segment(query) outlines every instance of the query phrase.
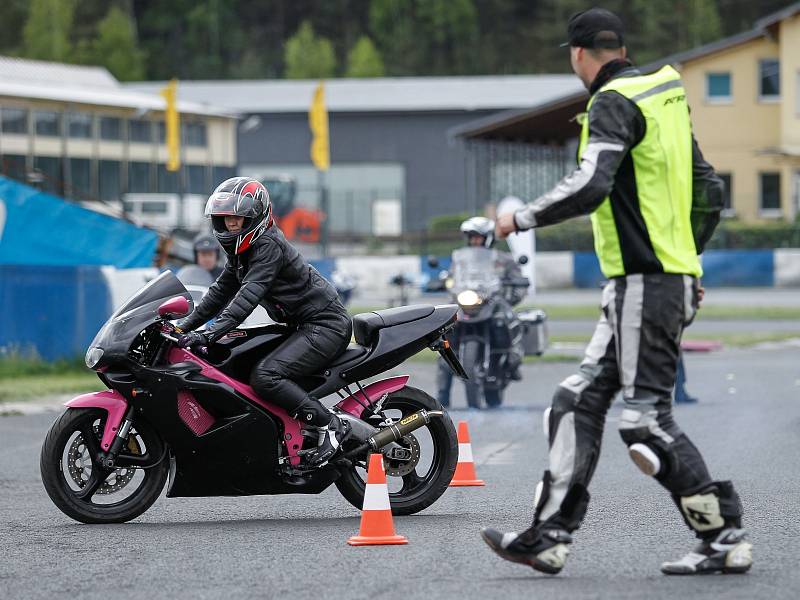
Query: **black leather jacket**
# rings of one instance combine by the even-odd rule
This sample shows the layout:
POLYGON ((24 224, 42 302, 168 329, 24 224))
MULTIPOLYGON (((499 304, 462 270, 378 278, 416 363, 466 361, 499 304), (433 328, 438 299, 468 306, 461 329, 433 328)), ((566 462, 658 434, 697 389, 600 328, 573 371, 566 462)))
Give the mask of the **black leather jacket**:
POLYGON ((209 289, 192 314, 180 324, 181 330, 191 331, 222 311, 210 328, 203 332, 210 342, 214 342, 239 325, 261 303, 273 320, 294 325, 315 321, 323 310, 326 314, 335 313, 347 318, 346 310, 339 301, 335 288, 307 263, 295 248, 288 242, 279 228, 273 225, 254 241, 248 250, 238 255, 228 255, 224 271, 209 289))
MULTIPOLYGON (((614 188, 624 206, 637 207, 636 189, 630 150, 643 139, 646 129, 645 118, 636 104, 615 91, 604 91, 597 95, 588 114, 590 143, 593 139, 602 142, 605 147, 598 155, 596 163, 583 160, 578 169, 560 181, 555 188, 516 212, 514 216, 516 227, 521 230, 555 224, 570 218, 591 213, 599 206, 614 188)), ((719 221, 723 204, 724 184, 704 158, 693 135, 692 137, 693 189, 691 220, 697 254, 701 254, 719 221)), ((636 76, 641 74, 628 60, 617 59, 603 66, 590 87, 589 94, 594 94, 610 80, 620 77, 636 76)))

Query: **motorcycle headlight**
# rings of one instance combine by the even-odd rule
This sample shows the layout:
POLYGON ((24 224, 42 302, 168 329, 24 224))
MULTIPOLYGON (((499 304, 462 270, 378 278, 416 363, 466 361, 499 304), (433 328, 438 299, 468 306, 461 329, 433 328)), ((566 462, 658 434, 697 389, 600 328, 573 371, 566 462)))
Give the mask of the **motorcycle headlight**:
POLYGON ((102 357, 104 352, 102 348, 96 347, 90 347, 85 356, 85 363, 88 368, 92 369, 98 364, 102 357))
POLYGON ((479 295, 475 292, 471 290, 467 290, 460 292, 457 296, 457 301, 459 305, 467 307, 470 306, 474 306, 480 304, 482 301, 479 295))

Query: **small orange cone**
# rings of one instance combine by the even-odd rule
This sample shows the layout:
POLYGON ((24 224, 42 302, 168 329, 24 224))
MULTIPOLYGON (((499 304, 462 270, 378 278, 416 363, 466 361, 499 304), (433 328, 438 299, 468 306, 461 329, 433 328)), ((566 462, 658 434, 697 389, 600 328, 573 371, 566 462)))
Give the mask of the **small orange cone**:
POLYGON ((484 486, 486 482, 477 479, 468 429, 467 422, 462 420, 458 424, 458 440, 459 450, 457 467, 449 486, 453 487, 460 486, 484 486))
POLYGON ((383 462, 383 454, 370 454, 362 514, 359 535, 350 537, 347 543, 354 546, 371 545, 386 545, 407 544, 408 540, 404 536, 396 535, 393 522, 383 462))

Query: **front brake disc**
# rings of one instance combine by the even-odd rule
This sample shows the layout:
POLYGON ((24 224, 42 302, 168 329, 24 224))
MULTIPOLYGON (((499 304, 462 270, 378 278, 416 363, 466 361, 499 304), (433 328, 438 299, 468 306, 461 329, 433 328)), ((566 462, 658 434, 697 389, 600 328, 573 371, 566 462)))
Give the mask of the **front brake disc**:
MULTIPOLYGON (((91 472, 94 467, 82 434, 79 434, 74 440, 69 448, 67 460, 68 471, 71 479, 81 489, 85 486, 91 476, 91 472)), ((119 467, 110 473, 105 481, 101 484, 96 493, 105 495, 116 493, 128 485, 135 475, 136 467, 119 467)), ((127 444, 127 448, 131 454, 141 455, 141 448, 134 434, 132 433, 127 444)), ((100 437, 95 426, 94 431, 100 437)))

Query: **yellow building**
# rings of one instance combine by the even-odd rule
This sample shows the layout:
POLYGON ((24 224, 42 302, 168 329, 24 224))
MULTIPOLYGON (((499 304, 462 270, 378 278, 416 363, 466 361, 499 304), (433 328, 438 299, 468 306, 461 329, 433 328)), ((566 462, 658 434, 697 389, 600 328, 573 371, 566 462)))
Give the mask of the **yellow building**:
POLYGON ((680 70, 686 90, 696 136, 706 157, 728 184, 727 214, 749 221, 765 219, 795 219, 800 205, 800 2, 759 21, 752 30, 667 59, 680 70))
MULTIPOLYGON (((650 73, 669 63, 681 72, 691 112, 695 135, 705 156, 727 183, 726 215, 750 222, 780 219, 794 220, 800 212, 800 1, 757 22, 752 30, 640 67, 644 73, 650 73)), ((580 130, 575 116, 585 110, 588 94, 580 90, 521 110, 507 111, 471 122, 452 130, 449 135, 468 143, 474 184, 484 198, 496 199, 509 194, 532 200, 574 166, 574 152, 580 130)), ((635 56, 636 47, 629 51, 635 56)))
POLYGON ((179 171, 166 170, 167 148, 165 142, 165 101, 160 96, 126 89, 104 68, 38 61, 0 56, 0 174, 35 185, 44 190, 96 207, 99 200, 107 207, 125 209, 132 218, 157 226, 192 225, 202 220, 203 203, 215 183, 235 174, 237 163, 236 141, 238 117, 231 112, 191 102, 179 101, 177 106, 181 119, 181 167, 179 171), (171 208, 180 204, 187 215, 179 215, 171 208), (179 203, 178 198, 186 198, 192 202, 179 203))

